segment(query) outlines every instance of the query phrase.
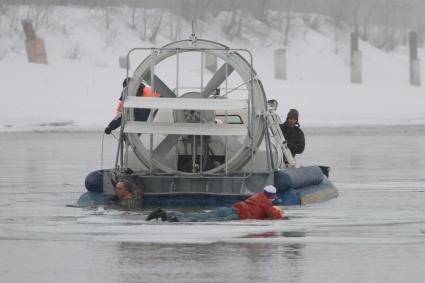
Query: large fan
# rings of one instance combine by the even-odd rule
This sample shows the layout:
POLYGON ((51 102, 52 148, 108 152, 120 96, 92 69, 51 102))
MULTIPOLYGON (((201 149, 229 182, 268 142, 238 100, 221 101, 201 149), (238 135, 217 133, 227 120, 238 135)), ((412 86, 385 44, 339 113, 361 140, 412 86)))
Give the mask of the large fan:
POLYGON ((235 173, 248 163, 262 142, 266 127, 263 116, 267 106, 266 97, 261 83, 252 67, 248 52, 247 60, 241 55, 244 50, 234 50, 215 42, 197 39, 191 39, 172 43, 157 49, 152 49, 151 53, 136 69, 129 86, 128 96, 124 100, 125 120, 123 132, 128 136, 126 140, 139 160, 152 172, 158 173, 190 175, 197 174, 224 174, 235 173), (190 91, 178 80, 184 76, 179 65, 188 53, 194 53, 217 57, 221 65, 214 73, 205 74, 202 58, 198 72, 191 72, 188 77, 192 79, 190 91), (158 98, 137 97, 137 88, 142 82, 154 88, 162 96, 158 98), (147 108, 152 110, 149 121, 135 121, 134 108, 147 108), (167 76, 157 72, 165 62, 175 62, 176 67, 167 67, 167 76), (177 82, 170 87, 170 81, 177 82), (236 86, 230 82, 240 82, 236 86), (202 81, 208 76, 205 85, 202 81), (240 117, 237 121, 233 117, 240 117))

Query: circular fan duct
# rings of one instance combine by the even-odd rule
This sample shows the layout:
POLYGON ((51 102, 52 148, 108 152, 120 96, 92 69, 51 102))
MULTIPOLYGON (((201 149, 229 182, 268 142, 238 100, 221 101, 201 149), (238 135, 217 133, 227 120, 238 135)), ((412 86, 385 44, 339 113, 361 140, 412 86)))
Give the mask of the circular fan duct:
MULTIPOLYGON (((137 67, 130 83, 128 96, 136 96, 138 87, 142 82, 151 85, 151 69, 155 75, 153 88, 160 93, 161 97, 151 99, 172 98, 177 99, 190 98, 211 99, 218 88, 225 85, 227 90, 227 81, 231 75, 238 76, 245 88, 247 101, 246 118, 242 125, 247 129, 245 137, 236 137, 232 140, 238 141, 236 148, 233 144, 233 155, 226 157, 225 162, 220 162, 202 171, 203 174, 216 174, 222 172, 232 173, 236 172, 249 162, 252 156, 258 149, 263 139, 265 130, 265 124, 262 114, 266 111, 267 103, 263 87, 250 63, 237 51, 215 42, 197 39, 198 40, 189 40, 177 41, 155 50, 137 67), (184 92, 179 89, 173 91, 159 76, 155 71, 165 59, 181 56, 188 52, 194 52, 206 54, 219 58, 220 62, 224 62, 216 71, 205 85, 198 84, 199 91, 184 92)), ((175 134, 165 135, 162 141, 155 145, 151 157, 150 150, 150 145, 143 142, 139 133, 128 133, 128 141, 138 159, 148 168, 152 166, 155 170, 163 173, 172 174, 193 175, 197 170, 185 170, 171 166, 163 161, 165 156, 174 148, 178 147, 178 140, 183 138, 175 134)), ((183 122, 188 123, 204 123, 205 127, 209 127, 208 122, 213 122, 216 112, 209 110, 173 110, 173 123, 183 122)), ((126 109, 126 121, 135 121, 134 110, 126 109)), ((189 137, 185 136, 186 140, 194 139, 201 140, 199 136, 189 137)), ((209 142, 208 136, 203 136, 204 144, 209 142)), ((177 78, 180 74, 178 68, 174 67, 177 78)), ((226 93, 219 98, 228 99, 226 93)), ((177 62, 183 59, 173 58, 177 62)))

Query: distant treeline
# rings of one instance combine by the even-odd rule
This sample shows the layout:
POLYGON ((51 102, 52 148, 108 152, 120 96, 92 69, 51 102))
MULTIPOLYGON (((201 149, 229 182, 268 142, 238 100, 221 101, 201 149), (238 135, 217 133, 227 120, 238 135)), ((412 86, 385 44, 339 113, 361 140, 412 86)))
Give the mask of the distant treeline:
MULTIPOLYGON (((0 12, 9 5, 20 5, 61 6, 74 5, 100 9, 117 6, 127 6, 133 9, 150 9, 169 10, 173 13, 178 14, 188 21, 195 19, 203 19, 207 16, 217 16, 221 11, 229 12, 230 16, 229 30, 235 25, 243 26, 245 18, 253 17, 266 24, 271 24, 271 18, 278 13, 284 23, 282 28, 286 29, 285 34, 289 32, 291 17, 296 13, 309 15, 308 21, 312 28, 315 28, 317 19, 314 15, 325 15, 332 21, 336 29, 346 25, 351 29, 359 32, 363 40, 368 40, 371 36, 372 30, 375 28, 374 43, 378 48, 392 50, 398 43, 395 39, 402 33, 407 34, 408 29, 418 32, 420 42, 424 42, 425 32, 425 0, 419 0, 0 0, 0 12), (380 30, 376 35, 376 29, 380 30)), ((105 13, 109 18, 109 12, 105 13)))
POLYGON ((308 13, 317 13, 333 17, 355 26, 358 26, 370 23, 375 24, 386 24, 391 21, 393 25, 405 27, 419 26, 424 24, 425 12, 425 0, 0 0, 0 6, 5 4, 12 5, 74 5, 92 7, 123 6, 146 8, 160 8, 174 10, 183 10, 196 16, 201 13, 210 12, 239 10, 250 11, 254 15, 261 17, 269 11, 284 11, 308 13))

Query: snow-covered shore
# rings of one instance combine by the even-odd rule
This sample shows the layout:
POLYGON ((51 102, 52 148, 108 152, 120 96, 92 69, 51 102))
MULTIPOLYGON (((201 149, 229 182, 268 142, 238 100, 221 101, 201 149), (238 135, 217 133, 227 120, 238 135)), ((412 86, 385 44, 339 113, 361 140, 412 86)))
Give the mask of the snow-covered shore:
MULTIPOLYGON (((126 70, 118 68, 118 57, 123 55, 131 48, 137 46, 152 46, 152 43, 142 42, 135 31, 117 17, 113 30, 107 30, 101 25, 98 13, 80 8, 63 8, 55 12, 63 15, 61 21, 51 24, 55 27, 40 28, 37 34, 45 40, 50 65, 26 64, 23 33, 14 34, 2 20, 0 32, 7 36, 0 37, 0 49, 5 55, 0 62, 0 96, 3 102, 0 114, 0 131, 22 131, 66 129, 103 129, 113 116, 117 99, 121 90, 121 84, 126 70), (78 50, 78 58, 71 58, 70 52, 78 50)), ((288 81, 274 80, 273 51, 281 47, 278 31, 272 30, 257 38, 252 37, 254 32, 246 31, 246 38, 253 38, 249 41, 240 39, 230 42, 221 34, 220 22, 202 23, 200 30, 202 38, 219 41, 233 48, 247 48, 254 53, 254 66, 262 81, 269 99, 273 98, 279 101, 279 114, 284 117, 289 108, 298 108, 302 125, 309 126, 395 125, 400 124, 425 124, 425 93, 422 87, 413 87, 408 84, 408 56, 405 47, 390 54, 379 50, 362 41, 364 81, 360 86, 349 83, 349 58, 346 38, 339 43, 339 53, 334 52, 335 45, 329 26, 324 25, 321 32, 310 29, 296 18, 293 23, 298 32, 293 34, 288 49, 288 81)), ((161 46, 170 40, 160 35, 155 46, 161 46)), ((183 27, 183 38, 189 38, 189 25, 183 27)), ((252 24, 257 32, 264 29, 260 22, 252 24)), ((422 66, 422 81, 425 82, 425 71, 422 66)), ((424 58, 425 50, 420 50, 420 57, 424 58)))

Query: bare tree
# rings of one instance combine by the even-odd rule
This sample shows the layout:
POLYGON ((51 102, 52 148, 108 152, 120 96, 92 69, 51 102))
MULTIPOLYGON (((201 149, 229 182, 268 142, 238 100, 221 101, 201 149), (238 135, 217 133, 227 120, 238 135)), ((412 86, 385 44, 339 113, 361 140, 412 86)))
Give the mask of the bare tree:
POLYGON ((335 50, 334 48, 335 53, 339 53, 339 49, 338 45, 340 34, 339 36, 340 30, 341 22, 343 18, 344 7, 345 5, 345 0, 334 0, 334 6, 331 6, 332 10, 331 10, 334 23, 334 36, 335 50))
POLYGON ((286 11, 286 21, 285 28, 284 45, 286 46, 288 45, 289 35, 291 24, 291 12, 294 1, 295 0, 287 0, 286 11))
POLYGON ((384 48, 389 50, 392 49, 390 41, 390 36, 394 34, 390 32, 390 27, 391 23, 390 22, 393 11, 394 13, 394 8, 393 1, 391 0, 386 0, 385 2, 383 14, 384 18, 384 26, 383 37, 382 41, 379 45, 380 50, 384 48))
POLYGON ((21 19, 20 14, 21 6, 17 6, 15 7, 9 11, 9 26, 13 31, 17 31, 20 26, 20 21, 21 19))
POLYGON ((352 0, 352 2, 350 2, 351 6, 350 7, 352 18, 352 23, 356 32, 359 32, 359 17, 360 9, 363 3, 363 0, 352 0))
POLYGON ((229 23, 223 27, 223 29, 224 33, 232 38, 233 38, 233 31, 236 24, 237 14, 238 12, 236 8, 236 5, 232 5, 231 8, 230 12, 231 14, 229 23))
POLYGON ((137 8, 137 4, 136 0, 130 0, 129 5, 130 10, 131 8, 131 19, 130 28, 135 29, 136 29, 136 22, 137 8))
POLYGON ((370 7, 364 18, 363 24, 363 28, 362 39, 366 41, 370 40, 369 39, 368 31, 369 27, 369 22, 374 11, 377 5, 378 1, 379 0, 372 0, 371 6, 370 7))
POLYGON ((105 9, 105 17, 106 29, 109 30, 110 26, 110 8, 108 5, 105 9))
POLYGON ((181 30, 181 19, 179 15, 174 14, 169 17, 168 16, 169 34, 169 38, 174 41, 180 38, 181 30))
MULTIPOLYGON (((3 0, 0 0, 0 25, 1 27, 2 19, 2 18, 6 16, 8 12, 8 7, 4 2, 3 0)), ((1 34, 0 36, 1 38, 1 34)))
POLYGON ((231 9, 229 10, 230 14, 230 19, 228 23, 222 26, 223 31, 229 38, 231 40, 235 38, 241 38, 245 20, 248 16, 246 11, 241 10, 236 4, 232 4, 234 5, 231 5, 231 9))
POLYGON ((131 12, 131 23, 130 27, 133 29, 136 29, 136 21, 137 9, 136 7, 132 7, 131 12))
POLYGON ((149 13, 148 15, 148 11, 146 8, 143 10, 143 14, 142 29, 140 33, 140 38, 144 41, 146 40, 147 32, 148 19, 149 13))
POLYGON ((270 8, 269 5, 270 5, 269 0, 255 0, 252 8, 254 17, 255 17, 259 20, 264 23, 268 23, 268 12, 270 8))
POLYGON ((153 43, 155 43, 156 39, 157 36, 161 26, 163 17, 164 11, 162 8, 160 11, 160 14, 156 24, 153 28, 152 31, 150 38, 149 36, 149 41, 153 43))
POLYGON ((417 11, 417 15, 415 21, 415 26, 418 33, 418 42, 421 47, 423 47, 425 38, 425 9, 422 9, 417 11))
POLYGON ((8 11, 9 6, 6 4, 4 0, 0 0, 0 18, 2 15, 6 15, 8 11))

